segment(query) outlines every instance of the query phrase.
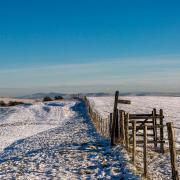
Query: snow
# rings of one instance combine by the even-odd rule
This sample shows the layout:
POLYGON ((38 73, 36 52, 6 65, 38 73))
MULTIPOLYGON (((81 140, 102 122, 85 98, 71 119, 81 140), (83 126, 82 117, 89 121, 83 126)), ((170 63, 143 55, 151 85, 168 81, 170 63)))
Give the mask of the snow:
MULTIPOLYGON (((176 134, 177 150, 178 155, 177 157, 178 167, 180 167, 180 157, 179 153, 180 145, 180 97, 168 97, 146 96, 124 96, 119 98, 120 99, 131 100, 131 105, 124 104, 120 104, 119 103, 118 108, 130 113, 151 113, 153 108, 157 108, 157 110, 162 109, 164 113, 165 119, 164 118, 165 123, 168 122, 173 122, 174 126, 174 127, 178 127, 175 130, 176 134)), ((151 162, 149 166, 148 165, 148 170, 152 173, 153 179, 171 179, 171 170, 169 153, 164 154, 166 155, 153 154, 153 159, 151 159, 151 162)), ((109 114, 109 113, 113 112, 113 109, 114 97, 88 97, 88 99, 90 103, 94 110, 95 111, 103 118, 107 118, 109 114)), ((167 133, 165 128, 165 136, 167 140, 167 133)), ((166 149, 168 144, 166 139, 166 149)), ((142 158, 143 157, 138 157, 138 159, 142 158)))
MULTIPOLYGON (((165 97, 145 96, 124 96, 120 98, 122 99, 131 100, 131 105, 125 104, 119 104, 117 108, 122 109, 130 113, 151 113, 154 108, 158 109, 156 110, 163 109, 164 115, 165 116, 164 123, 169 122, 173 122, 175 127, 180 128, 180 97, 165 97)), ((95 111, 97 111, 103 118, 107 118, 110 112, 113 112, 113 109, 114 97, 88 97, 88 99, 93 107, 95 111)), ((176 137, 179 147, 180 139, 180 129, 176 129, 176 137)))
POLYGON ((0 134, 1 138, 0 145, 1 149, 0 154, 0 179, 124 179, 140 179, 129 170, 128 161, 124 150, 119 146, 111 148, 108 140, 104 139, 97 134, 88 116, 84 105, 81 101, 70 101, 38 103, 32 105, 0 108, 0 134))
POLYGON ((56 127, 66 119, 72 116, 73 116, 73 112, 68 110, 70 107, 74 105, 73 101, 64 103, 58 103, 56 107, 54 102, 52 106, 51 103, 46 104, 40 103, 34 105, 16 106, 11 108, 5 107, 7 108, 0 108, 0 132, 1 142, 0 150, 2 150, 7 146, 14 142, 16 140, 31 136, 37 133, 56 127))

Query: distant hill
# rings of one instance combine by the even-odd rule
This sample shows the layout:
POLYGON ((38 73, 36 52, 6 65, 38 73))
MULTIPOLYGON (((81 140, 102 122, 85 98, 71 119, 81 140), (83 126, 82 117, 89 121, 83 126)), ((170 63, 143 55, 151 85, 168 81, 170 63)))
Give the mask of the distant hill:
MULTIPOLYGON (((46 96, 50 96, 48 97, 54 98, 56 96, 61 96, 67 99, 72 97, 77 96, 77 94, 69 94, 63 93, 52 92, 48 93, 37 93, 29 95, 27 95, 19 97, 17 98, 28 99, 41 99, 46 96)), ((169 93, 153 92, 129 92, 127 93, 120 93, 120 96, 165 96, 176 97, 180 97, 180 93, 169 93)), ((79 93, 78 95, 81 96, 93 96, 97 97, 106 96, 111 96, 115 94, 109 93, 97 92, 99 93, 79 93)))
POLYGON ((80 93, 80 95, 85 96, 93 96, 97 97, 106 96, 110 96, 114 95, 111 93, 107 93, 99 92, 97 93, 80 93))
MULTIPOLYGON (((126 92, 121 93, 120 91, 119 95, 122 96, 165 96, 176 97, 180 97, 180 93, 176 93, 166 92, 167 93, 163 92, 130 92, 124 93, 126 92)), ((87 93, 83 95, 90 96, 114 96, 114 93, 87 93)))
MULTIPOLYGON (((75 96, 78 96, 76 95, 78 94, 71 94, 61 93, 52 92, 48 93, 37 93, 29 95, 21 96, 17 98, 28 99, 41 99, 45 97, 46 96, 50 96, 48 97, 54 98, 56 96, 61 96, 65 98, 71 98, 75 96)), ((98 93, 79 93, 78 95, 80 96, 109 96, 113 94, 100 92, 98 93)))
POLYGON ((180 97, 180 93, 176 93, 166 92, 136 92, 132 93, 134 92, 131 92, 127 93, 120 93, 120 96, 165 96, 176 97, 180 97))
POLYGON ((27 95, 19 97, 17 98, 28 99, 41 99, 45 97, 46 96, 50 96, 48 97, 54 98, 56 96, 66 96, 66 94, 58 93, 51 92, 49 93, 37 93, 29 95, 27 95))

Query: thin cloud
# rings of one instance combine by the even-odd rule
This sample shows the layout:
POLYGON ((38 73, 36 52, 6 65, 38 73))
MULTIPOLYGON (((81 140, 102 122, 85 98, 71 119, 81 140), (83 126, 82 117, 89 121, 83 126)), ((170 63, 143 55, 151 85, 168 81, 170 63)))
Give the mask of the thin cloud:
POLYGON ((71 86, 73 90, 74 89, 86 90, 85 86, 90 86, 94 88, 91 89, 96 89, 95 87, 98 87, 97 90, 107 87, 120 87, 123 89, 132 90, 132 91, 137 89, 137 87, 144 89, 150 88, 151 89, 157 89, 157 87, 162 91, 166 90, 170 90, 173 88, 169 85, 176 87, 176 89, 180 89, 180 84, 179 80, 180 74, 179 67, 180 69, 180 62, 176 59, 172 59, 168 58, 164 59, 158 59, 153 58, 152 60, 142 60, 141 63, 137 62, 137 58, 129 60, 125 59, 115 59, 103 62, 95 62, 84 64, 70 64, 62 65, 27 68, 19 69, 11 69, 0 71, 0 81, 1 87, 12 88, 24 88, 35 89, 37 90, 41 88, 46 89, 45 87, 53 90, 53 87, 68 87, 69 92, 71 86))

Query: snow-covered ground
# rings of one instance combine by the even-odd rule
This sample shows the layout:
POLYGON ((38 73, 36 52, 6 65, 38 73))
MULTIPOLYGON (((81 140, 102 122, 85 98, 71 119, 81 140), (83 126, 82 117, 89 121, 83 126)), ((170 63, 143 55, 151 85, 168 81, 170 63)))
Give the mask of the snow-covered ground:
MULTIPOLYGON (((158 109, 156 110, 163 109, 164 115, 165 116, 164 123, 169 122, 173 122, 175 127, 180 128, 180 97, 165 97, 145 96, 122 96, 124 97, 120 97, 120 99, 131 100, 131 105, 124 104, 120 104, 119 103, 118 108, 130 113, 151 113, 153 108, 154 108, 158 109)), ((113 109, 114 97, 87 97, 95 111, 97 111, 103 118, 107 118, 110 112, 113 112, 113 109)), ((177 142, 180 142, 180 129, 176 129, 176 136, 177 142)))
POLYGON ((70 118, 74 113, 69 108, 75 104, 74 102, 57 103, 53 102, 55 103, 42 104, 44 103, 39 103, 32 105, 27 105, 10 107, 0 108, 0 135, 1 139, 0 144, 0 150, 2 150, 16 140, 31 136, 40 132, 56 127, 66 120, 70 118))
POLYGON ((88 116, 87 115, 85 107, 82 102, 74 101, 63 101, 61 102, 38 103, 32 105, 0 108, 0 175, 0 179, 80 179, 138 179, 138 177, 133 175, 128 169, 129 168, 124 151, 119 147, 111 148, 108 141, 100 137, 95 130, 88 116))
MULTIPOLYGON (((175 127, 179 128, 179 129, 175 129, 176 134, 177 148, 178 149, 180 149, 180 102, 180 97, 165 97, 145 96, 124 96, 119 98, 122 99, 131 100, 131 105, 121 104, 117 105, 119 106, 118 108, 130 113, 151 113, 153 108, 157 108, 157 110, 162 109, 163 109, 165 117, 164 121, 167 122, 173 122, 175 127)), ((162 179, 170 179, 171 168, 170 167, 170 159, 168 153, 163 156, 156 155, 149 166, 148 165, 149 170, 158 176, 158 172, 160 176, 164 178, 162 179)), ((94 110, 95 111, 99 113, 102 118, 107 118, 110 112, 113 112, 113 109, 114 97, 88 97, 88 99, 90 103, 94 110)), ((178 166, 180 170, 180 155, 178 155, 178 166)), ((167 134, 165 131, 165 136, 167 139, 167 134)))

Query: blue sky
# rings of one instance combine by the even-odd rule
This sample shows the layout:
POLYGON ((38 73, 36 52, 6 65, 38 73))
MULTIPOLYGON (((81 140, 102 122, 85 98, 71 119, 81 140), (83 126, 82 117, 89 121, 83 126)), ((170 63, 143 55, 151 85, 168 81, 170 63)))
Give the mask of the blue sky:
POLYGON ((140 91, 179 92, 180 86, 180 3, 179 1, 131 0, 58 0, 31 0, 27 1, 21 0, 0 0, 0 96, 11 95, 16 95, 44 91, 82 92, 91 91, 104 91, 111 92, 117 89, 124 92, 129 91, 140 91))

